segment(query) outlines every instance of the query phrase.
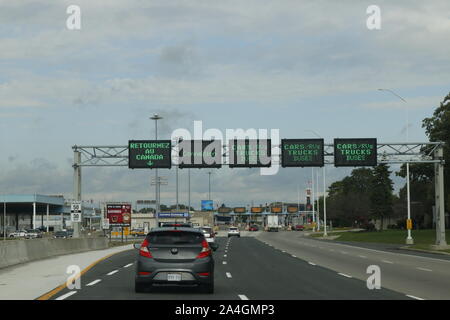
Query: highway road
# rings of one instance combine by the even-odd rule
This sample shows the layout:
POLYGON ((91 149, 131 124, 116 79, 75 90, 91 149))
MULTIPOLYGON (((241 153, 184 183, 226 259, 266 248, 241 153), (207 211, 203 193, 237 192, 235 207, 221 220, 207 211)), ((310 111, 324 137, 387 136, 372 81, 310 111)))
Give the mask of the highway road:
MULTIPOLYGON (((307 259, 307 255, 302 255, 301 250, 308 252, 307 246, 297 246, 300 250, 296 255, 286 251, 278 249, 264 242, 268 238, 273 238, 275 242, 282 238, 282 233, 267 233, 259 232, 253 236, 237 238, 216 237, 220 247, 214 254, 215 262, 215 294, 200 293, 194 288, 168 288, 160 289, 154 292, 134 293, 135 256, 138 250, 130 250, 119 253, 97 264, 83 275, 81 279, 81 288, 72 290, 66 288, 54 295, 51 299, 64 300, 122 299, 129 300, 140 300, 144 299, 159 300, 266 300, 331 299, 412 299, 404 294, 383 288, 379 290, 369 290, 366 285, 366 281, 360 280, 324 267, 307 259)), ((308 242, 314 240, 301 239, 308 242)))

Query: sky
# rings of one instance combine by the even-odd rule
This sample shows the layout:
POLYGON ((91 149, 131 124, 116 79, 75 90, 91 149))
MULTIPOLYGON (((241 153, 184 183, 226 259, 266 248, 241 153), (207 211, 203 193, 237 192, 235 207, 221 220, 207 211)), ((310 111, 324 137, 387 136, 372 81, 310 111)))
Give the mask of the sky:
MULTIPOLYGON (((158 137, 168 140, 174 130, 180 128, 193 129, 193 121, 202 121, 203 129, 278 129, 282 138, 313 138, 318 134, 328 143, 339 137, 375 137, 381 142, 405 142, 407 126, 410 141, 425 142, 427 138, 421 124, 423 119, 430 116, 450 90, 450 3, 446 0, 427 2, 415 0, 405 1, 345 1, 253 0, 237 1, 184 0, 34 1, 30 0, 12 1, 0 0, 0 194, 36 193, 64 195, 71 199, 73 191, 73 145, 127 145, 129 139, 154 139, 154 122, 148 118, 157 112, 164 118, 158 122, 158 137), (81 10, 81 30, 71 30, 67 26, 69 5, 77 5, 81 10), (366 11, 371 4, 380 7, 381 29, 370 30, 366 23, 370 15, 366 11), (406 103, 393 95, 378 88, 389 88, 405 99, 406 103)), ((233 206, 281 201, 302 201, 312 173, 311 168, 283 168, 275 175, 263 177, 258 169, 214 169, 211 178, 212 197, 216 203, 233 206)), ((82 198, 97 201, 134 201, 140 199, 154 199, 154 187, 150 186, 151 171, 106 167, 102 168, 83 168, 82 198)), ((191 204, 198 208, 201 200, 208 197, 208 170, 191 170, 191 204)), ((161 188, 162 203, 175 204, 175 169, 159 171, 168 179, 168 185, 161 188)), ((326 166, 326 185, 342 178, 352 170, 326 166)), ((179 170, 179 203, 187 203, 187 170, 179 170)), ((396 191, 405 184, 404 179, 393 176, 396 191)), ((318 170, 320 183, 320 193, 323 189, 322 170, 318 170)))

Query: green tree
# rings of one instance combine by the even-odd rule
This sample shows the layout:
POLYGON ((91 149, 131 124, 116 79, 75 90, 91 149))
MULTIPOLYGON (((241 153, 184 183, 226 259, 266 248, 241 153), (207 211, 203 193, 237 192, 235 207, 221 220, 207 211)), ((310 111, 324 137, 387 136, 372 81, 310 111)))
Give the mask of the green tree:
POLYGON ((388 166, 384 164, 381 164, 373 168, 373 176, 371 184, 370 201, 370 212, 373 218, 377 218, 381 220, 381 230, 385 229, 384 228, 383 223, 384 218, 391 216, 393 213, 393 183, 390 177, 391 172, 389 171, 388 166))
MULTIPOLYGON (((443 153, 445 162, 444 169, 444 184, 448 189, 450 186, 450 92, 440 104, 440 105, 434 112, 432 117, 425 118, 422 123, 422 127, 425 128, 426 133, 430 141, 434 142, 437 141, 441 141, 445 142, 443 153)), ((450 207, 450 193, 447 192, 446 203, 447 211, 450 207)))

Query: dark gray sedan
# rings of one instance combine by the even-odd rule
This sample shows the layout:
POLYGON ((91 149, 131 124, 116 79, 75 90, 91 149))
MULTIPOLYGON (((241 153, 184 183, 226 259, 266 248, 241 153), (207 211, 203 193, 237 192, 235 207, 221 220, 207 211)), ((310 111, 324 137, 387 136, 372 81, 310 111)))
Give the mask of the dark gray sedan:
POLYGON ((148 234, 141 245, 137 244, 134 247, 139 250, 137 257, 135 281, 135 292, 142 292, 146 289, 149 291, 157 287, 166 286, 176 287, 181 286, 188 286, 197 287, 207 293, 214 293, 214 262, 211 248, 200 230, 191 228, 163 227, 165 228, 155 228, 148 234))

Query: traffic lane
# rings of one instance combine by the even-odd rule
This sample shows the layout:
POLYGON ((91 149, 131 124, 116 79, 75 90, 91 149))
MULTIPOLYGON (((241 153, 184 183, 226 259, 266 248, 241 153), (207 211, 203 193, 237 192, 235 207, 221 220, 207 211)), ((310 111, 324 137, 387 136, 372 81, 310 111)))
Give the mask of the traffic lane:
POLYGON ((272 233, 261 236, 260 240, 267 242, 275 247, 286 251, 290 253, 312 261, 322 266, 339 272, 346 273, 361 280, 366 280, 368 276, 366 272, 368 266, 373 265, 379 266, 381 271, 381 286, 387 288, 423 299, 450 299, 450 293, 448 289, 450 282, 448 275, 448 262, 444 260, 432 260, 421 257, 381 252, 363 248, 343 245, 288 235, 288 233, 277 234, 272 233), (438 264, 438 266, 430 267, 430 263, 438 264))
POLYGON ((285 299, 293 300, 316 299, 408 299, 405 295, 385 289, 373 290, 368 289, 365 281, 349 278, 334 271, 311 264, 307 261, 273 248, 253 238, 235 238, 231 243, 231 249, 228 255, 227 267, 232 276, 231 281, 238 290, 250 300, 285 299))
POLYGON ((221 263, 227 240, 225 239, 216 239, 219 244, 219 249, 213 253, 215 261, 215 290, 214 294, 199 293, 198 288, 179 287, 156 288, 153 292, 135 293, 134 289, 135 261, 137 250, 130 251, 112 264, 105 267, 98 268, 94 267, 86 273, 86 280, 80 290, 70 290, 66 289, 53 298, 62 297, 72 291, 76 291, 76 293, 65 298, 67 300, 110 300, 121 299, 125 300, 129 299, 136 300, 239 300, 239 297, 230 285, 224 270, 224 265, 221 263), (129 263, 133 263, 132 267, 125 268, 129 263), (95 283, 96 279, 101 281, 95 283), (86 285, 95 282, 90 286, 86 285))

